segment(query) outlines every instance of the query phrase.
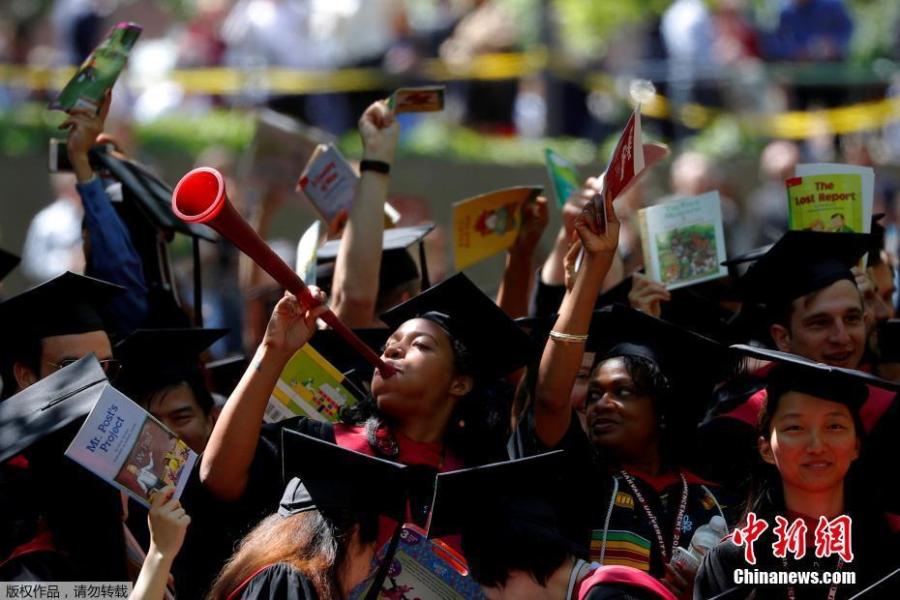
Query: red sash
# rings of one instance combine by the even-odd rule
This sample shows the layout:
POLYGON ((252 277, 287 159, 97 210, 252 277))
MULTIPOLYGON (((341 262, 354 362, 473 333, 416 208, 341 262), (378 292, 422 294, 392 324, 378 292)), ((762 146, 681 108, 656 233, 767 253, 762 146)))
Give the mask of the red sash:
POLYGON ((635 588, 654 592, 661 600, 677 600, 675 596, 655 578, 649 574, 632 567, 617 565, 599 567, 591 573, 578 585, 575 597, 579 600, 583 600, 593 587, 601 585, 625 585, 635 588))

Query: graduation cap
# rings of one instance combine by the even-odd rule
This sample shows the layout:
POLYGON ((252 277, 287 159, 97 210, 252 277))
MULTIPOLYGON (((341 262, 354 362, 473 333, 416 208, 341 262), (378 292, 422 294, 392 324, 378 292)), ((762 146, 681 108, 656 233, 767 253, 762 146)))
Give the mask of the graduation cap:
POLYGON ((19 263, 21 259, 17 256, 4 250, 0 249, 0 281, 2 281, 19 263))
POLYGON ((114 208, 129 232, 131 242, 142 259, 144 276, 150 292, 150 321, 161 326, 181 325, 186 319, 180 311, 174 293, 175 283, 171 268, 167 244, 178 233, 190 236, 192 243, 194 276, 193 297, 194 303, 193 310, 196 322, 202 325, 202 285, 199 240, 214 242, 218 239, 217 234, 206 225, 184 222, 175 215, 171 208, 172 188, 139 163, 108 151, 105 145, 97 145, 92 148, 89 154, 92 164, 108 173, 122 185, 122 202, 113 202, 114 208))
MULTIPOLYGON (((344 339, 332 329, 318 330, 310 341, 310 345, 338 370, 351 380, 356 387, 364 389, 371 380, 374 368, 362 355, 349 346, 344 339)), ((384 327, 379 328, 365 328, 353 329, 353 333, 378 355, 380 355, 392 330, 384 327)))
POLYGON ((880 222, 885 216, 884 212, 872 215, 871 224, 871 240, 869 249, 867 255, 867 267, 882 264, 881 252, 884 248, 886 231, 884 227, 880 222))
MULTIPOLYGON (((720 302, 731 300, 733 295, 729 279, 722 278, 681 288, 671 291, 671 301, 662 303, 662 319, 721 341, 730 339, 732 332, 730 323, 735 313, 721 306, 720 302)), ((628 296, 631 291, 633 283, 633 276, 628 276, 618 284, 599 296, 595 305, 596 310, 615 304, 630 306, 628 296)))
POLYGON ((378 514, 402 523, 406 510, 408 491, 405 465, 356 452, 328 442, 285 428, 282 432, 283 478, 290 481, 280 505, 279 513, 285 516, 314 509, 325 514, 378 514))
POLYGON ((763 246, 755 248, 746 252, 733 257, 721 262, 720 264, 729 268, 730 269, 745 264, 754 262, 766 254, 775 244, 768 244, 763 246))
MULTIPOLYGON (((424 239, 435 227, 435 223, 425 223, 417 226, 386 229, 383 234, 381 267, 379 271, 379 290, 387 290, 409 281, 421 278, 423 290, 430 286, 424 247, 424 239), (418 266, 407 249, 418 242, 418 266)), ((341 239, 326 242, 317 252, 317 259, 319 266, 317 273, 317 281, 321 287, 329 288, 333 272, 333 264, 337 257, 341 239)))
POLYGON ((586 350, 596 352, 597 358, 595 362, 618 356, 632 356, 646 359, 656 363, 667 377, 674 382, 678 380, 713 378, 720 374, 725 363, 725 347, 714 340, 671 322, 653 317, 635 309, 620 305, 613 305, 594 312, 590 326, 586 350))
POLYGON ((87 416, 108 384, 104 371, 95 357, 89 355, 51 374, 0 403, 0 464, 17 455, 54 433, 87 416))
POLYGON ((471 362, 478 375, 489 379, 503 376, 524 365, 537 353, 537 347, 531 338, 463 273, 458 273, 413 298, 383 313, 380 317, 393 331, 406 321, 415 318, 423 318, 433 321, 452 337, 462 343, 471 355, 471 362))
POLYGON ((234 390, 249 365, 249 360, 244 354, 231 356, 218 360, 207 362, 204 366, 204 370, 207 375, 207 380, 210 387, 213 392, 227 398, 234 390))
POLYGON ((123 364, 124 369, 116 384, 127 394, 139 399, 148 394, 174 384, 200 377, 200 356, 208 347, 228 333, 228 329, 180 328, 171 329, 138 329, 114 347, 114 354, 123 364))
POLYGON ((67 272, 5 301, 0 306, 0 321, 7 332, 13 332, 13 336, 21 343, 27 340, 37 340, 47 337, 83 333, 91 331, 105 330, 104 317, 105 308, 112 298, 124 291, 123 287, 93 278, 67 272))
MULTIPOLYGON (((732 349, 744 355, 776 363, 766 377, 766 386, 769 391, 769 398, 779 398, 788 391, 795 391, 843 404, 857 410, 868 398, 868 385, 892 391, 900 391, 900 382, 892 382, 861 371, 832 366, 811 361, 798 355, 741 344, 731 345, 732 349)), ((769 411, 774 410, 774 406, 770 406, 769 411)))
POLYGON ((879 359, 883 362, 900 362, 900 319, 891 319, 882 321, 877 324, 877 333, 878 351, 879 359))
POLYGON ((752 265, 738 283, 745 301, 764 304, 770 309, 775 309, 793 300, 822 289, 840 280, 856 281, 851 270, 868 250, 871 244, 872 236, 868 234, 807 231, 788 231, 761 257, 752 265))
MULTIPOLYGON (((495 519, 501 515, 509 519, 525 519, 533 523, 551 527, 556 527, 557 493, 562 486, 556 485, 565 466, 563 450, 557 450, 522 459, 507 461, 437 474, 431 512, 427 529, 428 537, 433 538, 459 533, 465 534, 488 527, 493 522, 498 528, 502 525, 495 519)), ((492 531, 478 531, 486 535, 492 535, 492 531)))

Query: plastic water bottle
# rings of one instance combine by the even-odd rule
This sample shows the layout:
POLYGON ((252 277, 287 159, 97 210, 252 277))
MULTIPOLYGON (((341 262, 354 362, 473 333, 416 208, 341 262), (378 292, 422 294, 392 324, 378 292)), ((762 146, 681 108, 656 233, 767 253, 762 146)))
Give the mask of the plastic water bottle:
POLYGON ((674 549, 671 565, 679 567, 683 572, 694 573, 698 570, 703 557, 707 552, 724 538, 727 532, 727 526, 723 517, 717 515, 712 517, 709 523, 696 529, 690 543, 690 549, 679 547, 674 549))

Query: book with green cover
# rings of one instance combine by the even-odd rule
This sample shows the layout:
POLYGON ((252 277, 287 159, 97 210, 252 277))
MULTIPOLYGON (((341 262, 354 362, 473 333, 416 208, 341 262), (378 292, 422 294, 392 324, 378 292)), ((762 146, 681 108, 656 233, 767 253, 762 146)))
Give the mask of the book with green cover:
POLYGON ((576 165, 565 157, 548 148, 545 151, 545 160, 548 173, 554 192, 558 206, 562 208, 568 198, 572 193, 580 188, 582 181, 576 165))
POLYGON ((98 110, 107 91, 112 88, 125 65, 129 54, 143 29, 135 23, 120 22, 114 26, 103 40, 81 65, 73 77, 50 104, 50 108, 67 111, 77 108, 84 108, 98 110))
POLYGON ((306 416, 317 421, 338 422, 341 408, 352 406, 360 400, 359 392, 353 391, 351 386, 342 373, 307 343, 297 351, 284 368, 269 399, 264 418, 266 422, 275 422, 296 416, 306 416))
POLYGON ((721 206, 718 192, 713 191, 701 195, 674 199, 640 210, 639 215, 642 247, 646 272, 651 279, 662 283, 671 290, 728 275, 727 270, 721 264, 726 258, 721 206))

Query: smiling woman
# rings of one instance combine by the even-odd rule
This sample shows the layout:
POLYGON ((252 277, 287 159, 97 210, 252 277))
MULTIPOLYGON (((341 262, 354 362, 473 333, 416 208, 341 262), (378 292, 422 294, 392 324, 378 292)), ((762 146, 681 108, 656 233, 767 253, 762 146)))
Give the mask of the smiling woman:
MULTIPOLYGON (((757 518, 768 522, 769 527, 756 542, 756 564, 749 564, 741 547, 727 540, 710 551, 698 574, 697 591, 707 597, 728 591, 735 585, 734 572, 740 569, 780 570, 801 572, 852 571, 856 578, 855 586, 840 586, 840 597, 849 597, 900 566, 900 551, 883 516, 864 495, 852 491, 866 488, 855 473, 854 464, 859 455, 864 431, 858 410, 869 394, 866 384, 889 388, 891 384, 859 372, 828 367, 789 354, 740 347, 751 355, 777 361, 767 377, 767 400, 760 415, 758 444, 760 461, 753 477, 752 490, 743 524, 757 518), (798 542, 808 549, 782 557, 773 556, 776 517, 802 523, 798 542), (836 527, 823 530, 821 522, 835 523, 846 517, 847 528, 843 531, 836 527), (822 543, 825 538, 835 539, 834 554, 822 543)), ((834 597, 838 588, 790 586, 777 588, 744 585, 734 598, 773 598, 834 597)), ((871 597, 897 597, 887 586, 871 597)))

